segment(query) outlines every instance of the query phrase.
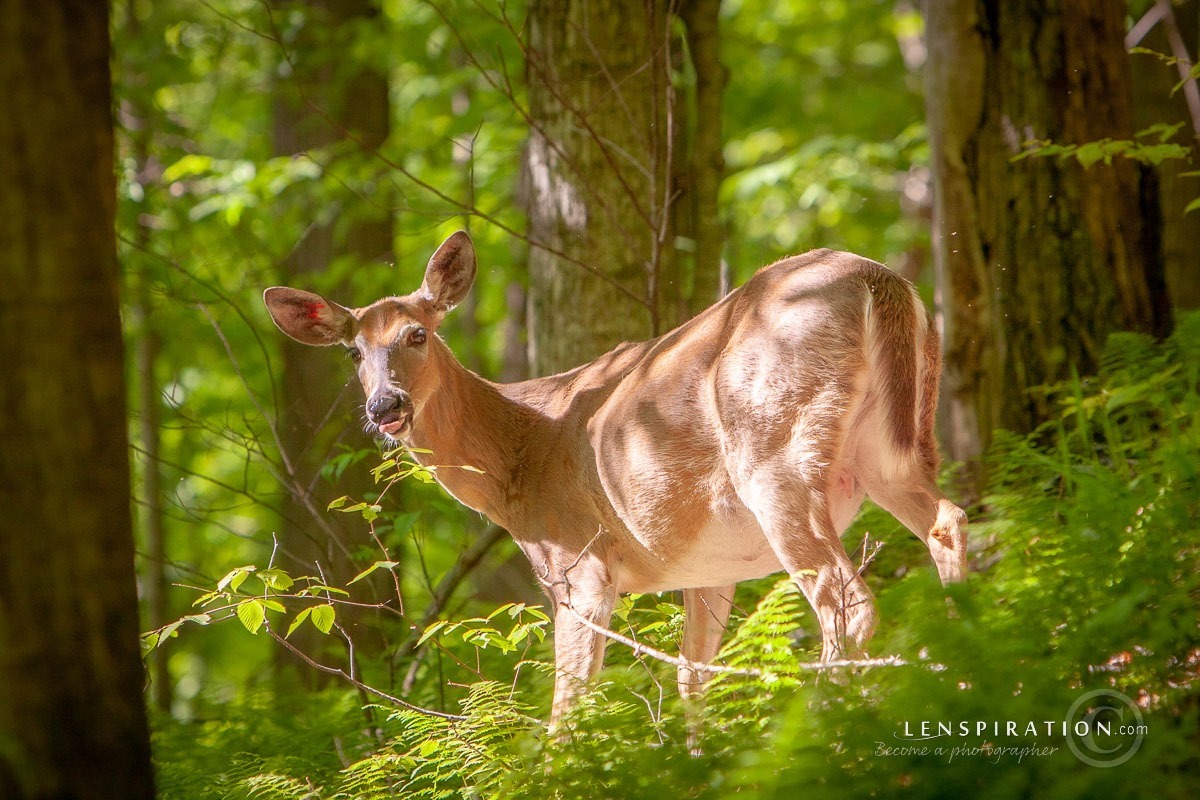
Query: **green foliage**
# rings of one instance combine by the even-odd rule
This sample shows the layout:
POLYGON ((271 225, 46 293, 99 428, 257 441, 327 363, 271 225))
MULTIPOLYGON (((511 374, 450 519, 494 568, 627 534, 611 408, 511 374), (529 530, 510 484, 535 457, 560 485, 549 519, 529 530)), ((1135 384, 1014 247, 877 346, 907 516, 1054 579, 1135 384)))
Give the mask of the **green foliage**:
POLYGON ((725 98, 726 170, 720 200, 731 225, 728 249, 738 282, 780 255, 820 247, 848 249, 894 265, 928 238, 927 227, 918 222, 919 208, 903 214, 904 195, 910 194, 917 205, 929 202, 928 159, 919 74, 902 54, 922 31, 921 17, 909 5, 875 0, 778 3, 767 0, 726 0, 722 5, 722 60, 731 69, 725 98))
POLYGON ((1124 158, 1137 162, 1156 166, 1167 160, 1187 160, 1192 152, 1188 147, 1169 141, 1186 123, 1169 124, 1159 123, 1138 133, 1135 139, 1115 139, 1109 138, 1078 144, 1059 144, 1046 140, 1036 140, 1024 143, 1024 150, 1012 158, 1014 162, 1033 157, 1054 157, 1060 161, 1075 160, 1082 166, 1086 168, 1098 163, 1111 165, 1115 158, 1124 158), (1139 141, 1146 139, 1157 139, 1157 141, 1139 141))

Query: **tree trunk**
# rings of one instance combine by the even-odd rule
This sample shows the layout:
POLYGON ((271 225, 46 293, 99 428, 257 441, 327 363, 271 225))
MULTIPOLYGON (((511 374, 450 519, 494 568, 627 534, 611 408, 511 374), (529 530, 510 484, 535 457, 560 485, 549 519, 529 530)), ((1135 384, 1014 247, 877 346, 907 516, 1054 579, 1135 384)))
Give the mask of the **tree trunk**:
POLYGON ((673 53, 684 51, 674 34, 673 16, 661 3, 620 0, 535 1, 530 6, 527 63, 532 128, 526 154, 527 204, 531 245, 529 307, 531 365, 535 375, 563 371, 595 357, 624 341, 648 338, 668 330, 716 300, 722 236, 716 213, 716 192, 721 178, 720 105, 723 73, 716 59, 717 1, 705 0, 684 16, 693 49, 694 93, 684 98, 694 110, 688 129, 671 80, 673 53), (690 239, 694 257, 684 258, 675 248, 676 236, 690 239), (686 224, 680 225, 673 215, 681 196, 687 198, 686 224))
MULTIPOLYGON (((1200 252, 1200 212, 1185 213, 1185 208, 1200 195, 1200 187, 1195 178, 1183 174, 1195 170, 1200 160, 1200 126, 1193 110, 1189 108, 1185 91, 1172 92, 1181 79, 1178 66, 1147 54, 1132 55, 1135 107, 1135 129, 1144 130, 1158 123, 1184 123, 1182 127, 1170 140, 1191 149, 1191 161, 1166 160, 1157 167, 1164 267, 1170 298, 1176 307, 1187 309, 1200 308, 1200 271, 1196 267, 1196 254, 1200 252)), ((1160 20, 1135 46, 1153 50, 1168 57, 1177 57, 1172 43, 1173 33, 1178 32, 1177 42, 1194 61, 1197 51, 1197 37, 1200 32, 1200 0, 1188 0, 1171 9, 1172 18, 1160 20)))
MULTIPOLYGON (((146 629, 155 630, 168 624, 166 533, 162 496, 160 444, 162 390, 155 373, 161 345, 161 337, 151 320, 152 301, 145 280, 140 284, 135 313, 141 328, 136 347, 136 379, 140 415, 138 436, 142 453, 142 497, 140 516, 146 551, 143 564, 143 586, 146 629)), ((163 712, 169 711, 173 694, 167 648, 156 648, 148 657, 151 696, 154 707, 163 712)))
POLYGON ((680 9, 694 80, 692 96, 694 112, 688 115, 687 138, 685 145, 687 173, 679 178, 683 193, 675 206, 687 210, 681 215, 687 222, 676 227, 692 245, 690 264, 678 293, 686 305, 675 320, 676 324, 704 310, 722 295, 724 229, 719 214, 719 188, 724 176, 722 117, 724 87, 727 81, 727 71, 719 59, 719 22, 720 0, 694 0, 683 3, 680 9))
MULTIPOLYGON (((133 327, 136 398, 135 415, 138 421, 134 484, 138 548, 142 556, 137 568, 141 596, 143 600, 143 628, 156 631, 168 623, 166 552, 167 532, 162 500, 161 452, 162 388, 156 375, 163 341, 152 292, 152 267, 149 261, 136 262, 137 257, 150 250, 152 228, 140 223, 135 230, 135 249, 125 264, 126 289, 133 300, 128 304, 133 327), (140 482, 135 472, 140 465, 140 482)), ((143 187, 152 185, 150 147, 156 122, 141 96, 135 94, 125 100, 121 114, 132 122, 126 126, 126 134, 139 182, 143 187)), ((150 702, 155 710, 166 713, 170 710, 173 695, 168 648, 157 647, 147 657, 150 702)), ((129 0, 124 9, 126 24, 133 38, 144 35, 136 1, 129 0)), ((147 197, 143 194, 140 205, 148 210, 147 197)))
MULTIPOLYGON (((306 347, 285 338, 283 345, 283 368, 280 434, 294 478, 286 503, 280 541, 290 569, 313 575, 319 570, 337 586, 355 575, 348 553, 364 536, 361 520, 351 516, 331 514, 325 510, 330 499, 347 494, 358 498, 373 487, 365 462, 349 469, 338 479, 324 482, 318 474, 343 445, 355 448, 371 446, 361 434, 361 398, 345 355, 335 349, 306 347)), ((279 85, 275 109, 274 142, 277 153, 293 156, 351 139, 368 149, 381 147, 389 132, 388 83, 384 76, 364 68, 338 82, 333 55, 327 48, 296 47, 296 71, 279 85)), ((328 272, 333 260, 348 255, 363 265, 393 261, 392 222, 389 213, 373 209, 345 209, 357 219, 340 238, 331 226, 311 225, 283 263, 284 283, 339 296, 338 286, 314 285, 315 278, 328 272)), ((308 0, 308 34, 301 34, 301 42, 321 31, 331 31, 379 12, 372 0, 308 0)), ((328 641, 303 626, 291 638, 304 648, 328 641)))
POLYGON ((926 91, 936 197, 933 241, 945 351, 945 405, 949 451, 954 459, 977 463, 996 426, 1027 432, 1052 412, 1035 388, 1094 370, 1108 333, 1129 328, 1162 335, 1171 324, 1161 269, 1160 230, 1152 223, 1157 203, 1151 173, 1122 158, 1084 168, 1077 161, 1035 156, 1013 161, 1032 141, 1081 144, 1106 138, 1130 138, 1133 130, 1130 66, 1123 44, 1123 5, 1105 0, 1067 0, 1052 7, 1030 0, 949 0, 925 4, 929 59, 926 91))
POLYGON ((115 198, 107 4, 90 2, 8 2, 0 10, 0 86, 7 106, 0 123, 0 251, 6 290, 0 298, 0 357, 6 373, 0 388, 0 527, 0 796, 7 798, 153 798, 154 791, 143 697, 144 674, 139 656, 123 360, 115 234, 115 198))

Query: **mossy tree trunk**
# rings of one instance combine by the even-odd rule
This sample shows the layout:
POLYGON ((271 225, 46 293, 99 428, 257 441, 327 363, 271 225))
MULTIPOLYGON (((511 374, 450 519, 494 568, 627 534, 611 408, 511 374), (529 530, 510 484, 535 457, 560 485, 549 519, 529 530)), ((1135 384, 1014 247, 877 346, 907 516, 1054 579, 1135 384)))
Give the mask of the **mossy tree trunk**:
POLYGON ((722 235, 716 212, 716 194, 722 173, 720 113, 724 74, 717 57, 717 1, 696 3, 681 17, 689 48, 678 39, 675 15, 663 3, 622 0, 552 2, 539 0, 530 4, 527 67, 532 123, 526 158, 530 253, 529 327, 532 370, 538 375, 561 371, 589 360, 624 341, 642 339, 667 331, 716 300, 722 235), (674 86, 673 71, 681 66, 694 78, 689 85, 674 86))
POLYGON ((1031 0, 948 0, 925 3, 928 50, 927 98, 936 200, 933 245, 939 285, 939 312, 946 340, 943 402, 950 454, 956 459, 977 463, 996 426, 1026 432, 1053 413, 1035 388, 1094 370, 1108 333, 1129 328, 1162 335, 1171 325, 1162 268, 1154 174, 1123 158, 1085 168, 1076 161, 1034 156, 1013 160, 1035 141, 1074 144, 1133 136, 1130 62, 1123 45, 1124 5, 1106 0, 1067 0, 1054 6, 1031 0))
POLYGON ((0 86, 6 107, 0 121, 0 261, 5 289, 0 299, 0 358, 6 372, 0 386, 0 697, 0 796, 7 798, 154 798, 143 690, 145 675, 139 654, 122 334, 119 314, 108 4, 84 1, 4 2, 0 10, 0 86))

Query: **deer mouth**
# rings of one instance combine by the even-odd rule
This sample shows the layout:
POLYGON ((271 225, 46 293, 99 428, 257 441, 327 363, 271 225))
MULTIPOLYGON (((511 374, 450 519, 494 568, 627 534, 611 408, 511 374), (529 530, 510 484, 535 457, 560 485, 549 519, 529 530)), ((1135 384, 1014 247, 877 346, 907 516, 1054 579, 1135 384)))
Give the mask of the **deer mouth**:
POLYGON ((393 439, 397 438, 405 433, 411 428, 412 420, 412 414, 408 413, 404 414, 392 412, 387 414, 377 424, 377 428, 381 434, 393 439))

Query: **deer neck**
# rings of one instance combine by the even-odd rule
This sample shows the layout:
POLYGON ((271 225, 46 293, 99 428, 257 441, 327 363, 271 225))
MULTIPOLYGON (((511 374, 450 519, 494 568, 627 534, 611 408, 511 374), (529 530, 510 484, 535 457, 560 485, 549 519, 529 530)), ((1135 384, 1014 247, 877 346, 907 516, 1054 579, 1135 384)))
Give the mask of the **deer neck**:
POLYGON ((499 387, 464 368, 439 340, 429 351, 436 380, 425 401, 417 408, 407 445, 431 452, 414 454, 423 466, 435 467, 437 481, 459 501, 506 527, 512 515, 513 491, 522 452, 541 420, 536 411, 503 395, 499 387))

